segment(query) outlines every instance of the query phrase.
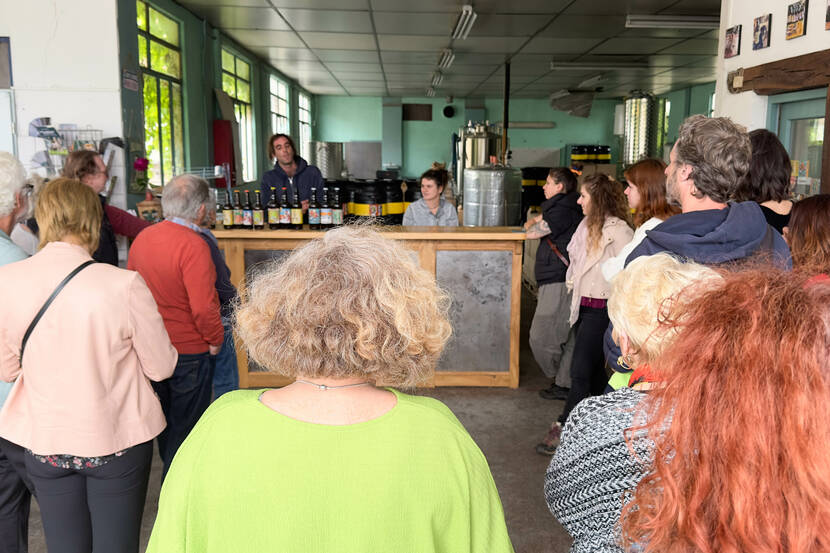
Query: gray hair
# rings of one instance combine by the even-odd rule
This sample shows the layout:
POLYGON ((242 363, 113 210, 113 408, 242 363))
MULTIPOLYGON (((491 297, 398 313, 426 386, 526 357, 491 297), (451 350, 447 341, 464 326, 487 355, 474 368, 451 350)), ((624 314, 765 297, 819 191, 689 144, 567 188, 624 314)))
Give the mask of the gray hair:
POLYGON ((675 144, 677 163, 691 165, 692 169, 690 177, 701 196, 705 196, 716 202, 725 203, 729 200, 749 169, 751 157, 751 144, 749 135, 745 127, 736 124, 728 118, 711 118, 701 115, 693 115, 685 120, 679 130, 678 140, 675 144))
POLYGON ((194 175, 184 174, 173 178, 164 187, 161 200, 163 213, 166 218, 179 217, 191 221, 197 219, 199 208, 208 202, 210 197, 209 185, 205 180, 194 175))
POLYGON ((26 175, 23 165, 11 154, 7 152, 0 152, 0 217, 4 217, 12 213, 15 209, 17 196, 26 183, 26 175))

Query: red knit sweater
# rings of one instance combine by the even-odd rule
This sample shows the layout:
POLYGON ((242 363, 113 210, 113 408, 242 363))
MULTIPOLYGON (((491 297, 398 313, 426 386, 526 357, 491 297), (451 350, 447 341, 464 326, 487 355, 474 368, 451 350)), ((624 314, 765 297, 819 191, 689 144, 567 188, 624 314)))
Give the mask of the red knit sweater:
POLYGON ((194 230, 168 221, 163 221, 140 232, 130 248, 127 269, 138 271, 148 285, 157 304, 171 341, 180 354, 191 354, 207 352, 209 345, 222 345, 224 332, 220 315, 220 308, 215 286, 216 274, 208 245, 194 230))

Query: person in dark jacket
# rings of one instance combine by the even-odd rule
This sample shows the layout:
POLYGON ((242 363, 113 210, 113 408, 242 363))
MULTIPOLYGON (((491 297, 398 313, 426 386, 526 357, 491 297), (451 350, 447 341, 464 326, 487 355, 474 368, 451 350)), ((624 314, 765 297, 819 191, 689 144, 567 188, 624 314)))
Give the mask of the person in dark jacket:
POLYGON ((550 170, 543 189, 546 200, 541 204, 542 214, 526 223, 528 239, 541 239, 536 256, 535 275, 538 286, 537 304, 530 330, 529 343, 534 357, 546 376, 553 379, 550 387, 539 392, 544 399, 565 399, 570 384, 569 369, 570 356, 564 354, 570 331, 568 316, 571 300, 565 282, 565 276, 569 262, 567 246, 584 215, 578 201, 577 178, 569 168, 559 167, 550 170))
POLYGON ((268 171, 263 175, 261 188, 263 205, 270 201, 272 186, 278 191, 284 186, 287 190, 289 203, 293 197, 295 189, 298 193, 303 212, 307 211, 312 188, 316 188, 317 201, 322 203, 324 194, 323 188, 324 184, 321 172, 316 166, 310 165, 304 159, 297 155, 293 140, 287 134, 274 134, 269 141, 269 158, 275 160, 274 169, 268 171))

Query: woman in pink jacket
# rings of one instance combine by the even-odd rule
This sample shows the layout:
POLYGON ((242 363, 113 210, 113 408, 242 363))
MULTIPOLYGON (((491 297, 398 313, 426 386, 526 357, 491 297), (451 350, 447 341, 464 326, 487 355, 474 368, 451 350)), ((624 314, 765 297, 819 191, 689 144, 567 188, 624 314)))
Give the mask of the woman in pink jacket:
POLYGON ((149 289, 138 274, 101 263, 87 264, 98 245, 102 206, 92 189, 75 180, 62 178, 46 183, 38 197, 35 211, 40 227, 41 250, 29 259, 0 267, 0 305, 4 306, 0 327, 0 379, 16 382, 0 415, 0 438, 25 450, 23 458, 41 510, 47 546, 50 551, 133 553, 138 551, 139 533, 152 454, 152 441, 167 423, 148 379, 163 380, 172 374, 177 358, 149 289), (37 319, 40 310, 66 276, 84 266, 60 291, 37 319))
POLYGON ((569 321, 576 329, 574 350, 571 368, 571 387, 562 413, 552 425, 545 439, 537 447, 537 453, 552 455, 559 442, 562 427, 572 409, 583 399, 591 395, 602 393, 608 380, 604 372, 603 337, 609 322, 607 308, 610 286, 603 276, 601 268, 605 261, 617 255, 633 237, 633 231, 630 225, 628 205, 622 185, 602 174, 586 177, 580 187, 580 197, 578 202, 582 207, 584 217, 567 248, 571 262, 566 275, 566 283, 573 293, 569 321))

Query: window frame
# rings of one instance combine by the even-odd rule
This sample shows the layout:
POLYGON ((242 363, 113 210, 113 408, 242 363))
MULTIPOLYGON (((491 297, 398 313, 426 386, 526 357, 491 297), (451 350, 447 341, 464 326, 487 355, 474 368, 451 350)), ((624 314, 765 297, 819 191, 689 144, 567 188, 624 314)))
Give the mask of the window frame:
POLYGON ((302 92, 298 92, 298 131, 300 155, 308 161, 307 143, 312 140, 311 122, 312 120, 312 109, 311 96, 302 92), (303 113, 307 114, 307 120, 304 120, 303 113), (307 107, 302 106, 305 103, 307 107))
POLYGON ((242 173, 244 182, 254 182, 257 177, 255 138, 254 82, 254 72, 253 63, 232 48, 226 45, 221 45, 219 58, 221 81, 221 88, 231 99, 233 103, 235 116, 240 127, 240 150, 242 161, 242 173), (242 81, 248 85, 248 101, 239 98, 238 81, 242 81), (225 67, 223 56, 227 54, 233 57, 234 71, 230 72, 225 67), (225 75, 232 77, 234 82, 234 92, 232 95, 225 87, 225 75), (239 74, 239 62, 245 63, 248 69, 247 79, 239 74), (242 115, 243 110, 247 112, 247 120, 243 126, 242 115))
MULTIPOLYGON (((185 105, 184 82, 185 66, 183 48, 183 26, 181 21, 146 0, 136 0, 136 10, 143 4, 145 28, 140 28, 137 13, 136 22, 139 72, 141 76, 141 89, 142 117, 144 121, 144 154, 150 158, 147 147, 148 139, 148 129, 145 115, 147 110, 144 93, 146 76, 155 80, 156 88, 156 113, 157 127, 154 133, 158 138, 159 180, 152 185, 163 185, 176 175, 184 171, 188 154, 188 146, 185 129, 185 105), (153 42, 178 53, 178 78, 153 68, 151 55, 153 42), (151 30, 151 9, 177 26, 178 45, 153 34, 151 30), (162 104, 163 82, 167 83, 166 87, 169 95, 170 147, 170 175, 165 170, 164 137, 162 104), (145 47, 143 53, 140 46, 143 38, 145 47), (174 107, 178 101, 178 118, 174 107), (146 59, 146 66, 141 64, 142 59, 146 59), (177 138, 180 144, 177 148, 177 138), (177 126, 180 132, 176 132, 177 126)), ((153 175, 152 181, 156 180, 153 175)))
POLYGON ((269 74, 269 109, 272 134, 283 134, 290 135, 291 121, 291 113, 290 90, 288 83, 273 74, 269 74), (281 113, 273 109, 275 98, 279 110, 280 101, 284 102, 285 106, 285 113, 281 113), (280 85, 284 90, 284 97, 280 95, 280 85), (280 119, 284 120, 280 126, 280 119), (276 92, 273 88, 276 83, 276 92))

